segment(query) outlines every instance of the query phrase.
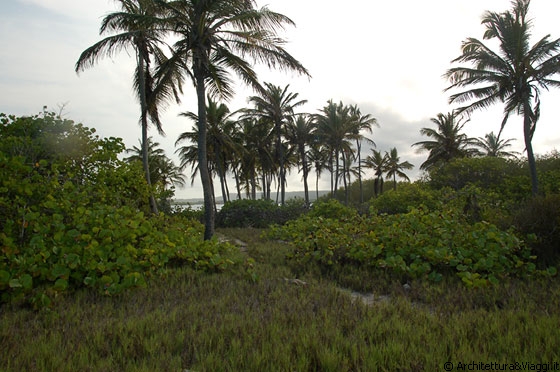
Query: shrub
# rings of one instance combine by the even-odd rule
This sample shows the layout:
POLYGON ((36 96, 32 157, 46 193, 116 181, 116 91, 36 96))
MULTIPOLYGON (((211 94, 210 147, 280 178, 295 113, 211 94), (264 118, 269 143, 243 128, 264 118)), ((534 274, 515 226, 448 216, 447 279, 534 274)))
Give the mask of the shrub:
POLYGON ((345 206, 342 203, 335 199, 329 199, 326 201, 321 201, 314 204, 309 213, 308 213, 310 217, 318 217, 336 219, 351 218, 357 216, 357 210, 353 208, 345 206))
POLYGON ((419 182, 414 183, 401 184, 397 190, 387 190, 382 194, 370 200, 370 208, 380 213, 391 214, 404 213, 408 212, 411 208, 417 208, 421 206, 426 207, 432 211, 438 207, 445 191, 436 191, 432 189, 427 185, 419 182))
POLYGON ((467 223, 462 219, 461 212, 452 210, 440 211, 430 211, 419 209, 413 209, 405 214, 363 217, 356 216, 337 220, 329 218, 305 216, 282 227, 270 228, 269 237, 290 241, 294 247, 289 257, 299 265, 317 264, 324 269, 331 267, 350 264, 383 270, 401 279, 424 278, 439 282, 444 275, 455 274, 469 287, 478 287, 497 282, 504 277, 533 275, 535 270, 530 251, 511 231, 503 231, 488 222, 467 223))
POLYGON ((495 190, 500 188, 505 179, 513 175, 523 173, 519 162, 496 157, 476 157, 472 158, 461 158, 455 159, 441 167, 433 170, 429 173, 429 182, 432 187, 437 188, 449 187, 455 190, 459 190, 470 184, 486 189, 491 189, 495 190))
POLYGON ((225 203, 216 216, 216 224, 221 227, 248 227, 263 228, 268 226, 271 222, 277 208, 278 208, 272 200, 259 200, 241 199, 225 203))
POLYGON ((0 115, 0 303, 19 299, 32 302, 37 307, 46 306, 59 293, 82 286, 95 288, 107 294, 118 293, 124 289, 144 284, 146 277, 165 268, 170 260, 185 262, 202 269, 219 269, 228 264, 221 256, 216 242, 202 242, 202 225, 196 222, 145 215, 149 191, 140 165, 122 162, 117 155, 125 149, 122 140, 116 138, 102 139, 95 135, 95 130, 51 115, 19 118, 0 115))
POLYGON ((287 201, 284 206, 277 206, 274 201, 261 199, 257 200, 245 199, 236 200, 225 203, 216 216, 216 224, 221 227, 244 227, 265 228, 274 224, 283 224, 290 220, 295 219, 308 210, 302 198, 294 198, 287 201))
POLYGON ((560 257, 560 194, 554 194, 546 196, 538 196, 529 200, 523 204, 514 216, 513 221, 515 227, 523 234, 527 236, 533 235, 535 239, 530 239, 530 245, 534 253, 537 257, 539 265, 544 266, 557 264, 560 257))

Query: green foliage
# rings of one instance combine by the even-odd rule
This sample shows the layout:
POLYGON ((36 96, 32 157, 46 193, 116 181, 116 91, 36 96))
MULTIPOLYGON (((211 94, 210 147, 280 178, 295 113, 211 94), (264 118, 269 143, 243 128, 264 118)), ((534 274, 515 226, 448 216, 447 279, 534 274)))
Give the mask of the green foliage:
POLYGON ((515 214, 513 218, 513 224, 521 233, 534 239, 528 239, 530 247, 538 258, 538 263, 544 267, 557 264, 560 257, 560 194, 554 194, 545 196, 538 196, 525 202, 515 214))
POLYGON ((437 189, 445 187, 449 187, 455 190, 459 190, 470 184, 489 190, 493 190, 500 189, 506 179, 511 176, 521 174, 525 175, 520 166, 519 162, 496 157, 467 157, 455 159, 445 164, 430 171, 429 176, 429 182, 431 186, 437 189))
POLYGON ((446 191, 436 191, 424 184, 419 182, 413 183, 404 183, 395 190, 391 189, 386 191, 377 197, 370 200, 370 208, 380 213, 392 214, 401 213, 405 213, 412 208, 416 208, 423 206, 431 210, 436 209, 440 204, 441 200, 446 191))
POLYGON ((204 216, 204 212, 203 208, 194 209, 191 204, 181 204, 180 205, 176 205, 171 208, 171 214, 176 216, 180 216, 187 219, 192 219, 203 223, 204 216))
POLYGON ((203 243, 201 237, 202 225, 191 220, 169 219, 162 216, 146 217, 145 213, 149 190, 144 180, 141 167, 137 164, 127 164, 117 158, 124 147, 121 140, 116 138, 102 139, 94 135, 95 131, 69 121, 47 115, 43 117, 20 118, 1 116, 0 137, 0 236, 2 254, 0 258, 0 301, 5 302, 19 299, 30 301, 37 307, 47 306, 58 293, 85 286, 95 288, 107 294, 119 293, 126 288, 143 285, 147 276, 160 271, 172 260, 188 263, 200 269, 220 269, 228 264, 220 255, 216 242, 203 243))
POLYGON ((216 225, 222 227, 252 227, 259 228, 268 226, 270 224, 277 207, 272 200, 265 200, 261 199, 257 200, 244 199, 240 199, 225 203, 216 216, 216 225))
POLYGON ((315 203, 309 213, 308 212, 309 217, 318 217, 334 219, 340 219, 351 218, 357 216, 357 211, 353 208, 345 206, 342 203, 335 199, 328 199, 328 200, 315 203))
POLYGON ((469 287, 478 287, 488 285, 509 276, 526 276, 535 274, 534 258, 527 247, 511 232, 502 231, 492 224, 484 222, 479 222, 472 224, 465 222, 461 212, 451 210, 441 211, 429 211, 421 209, 413 209, 405 214, 363 217, 356 216, 339 219, 306 216, 290 222, 283 227, 272 227, 268 236, 292 242, 294 248, 291 258, 301 265, 315 263, 325 268, 334 265, 352 264, 388 271, 400 279, 425 278, 434 281, 440 281, 444 275, 455 274, 469 287))
POLYGON ((283 224, 290 220, 297 218, 307 210, 303 199, 296 198, 286 201, 285 206, 278 206, 271 200, 262 200, 240 199, 225 203, 216 216, 216 224, 220 227, 245 227, 264 228, 274 224, 283 224))

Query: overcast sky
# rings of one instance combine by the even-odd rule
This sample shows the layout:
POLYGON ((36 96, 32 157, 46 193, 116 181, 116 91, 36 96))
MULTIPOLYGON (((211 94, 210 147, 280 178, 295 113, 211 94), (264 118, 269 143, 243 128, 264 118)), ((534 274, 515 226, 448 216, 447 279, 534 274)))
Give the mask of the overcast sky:
MULTIPOLYGON (((261 80, 282 86, 290 84, 290 90, 299 93, 299 98, 309 100, 302 110, 314 113, 331 99, 348 104, 357 104, 363 113, 369 113, 378 120, 380 127, 370 136, 382 152, 396 146, 402 160, 411 161, 417 167, 408 173, 413 178, 418 175, 418 167, 427 157, 426 153, 417 153, 410 145, 423 139, 419 134, 420 128, 433 126, 429 119, 453 109, 447 104, 448 95, 442 91, 449 84, 441 77, 451 65, 450 61, 459 55, 461 43, 466 37, 482 38, 481 16, 486 10, 503 11, 511 8, 510 0, 399 0, 383 1, 347 0, 343 2, 331 0, 258 0, 259 7, 264 5, 293 19, 297 26, 281 34, 289 41, 286 47, 310 72, 312 79, 287 73, 270 72, 263 68, 258 69, 261 80)), ((139 108, 131 87, 134 59, 132 51, 122 53, 114 59, 107 59, 78 75, 74 71, 75 62, 83 50, 100 40, 98 31, 103 16, 115 9, 113 0, 0 0, 0 112, 18 115, 32 115, 41 111, 44 105, 55 112, 64 104, 64 116, 95 128, 100 135, 122 137, 128 147, 136 146, 141 132, 138 124, 139 108)), ((544 154, 558 148, 560 140, 560 92, 542 92, 541 116, 534 138, 534 149, 537 154, 544 154)), ((160 137, 154 130, 151 134, 174 160, 174 143, 179 134, 190 129, 191 123, 177 116, 179 112, 197 110, 194 87, 187 85, 181 106, 172 104, 163 115, 165 137, 160 137)), ((534 20, 532 44, 547 34, 560 38, 560 2, 556 0, 532 0, 529 16, 534 20)), ((464 129, 469 136, 478 137, 499 129, 503 107, 499 104, 489 111, 474 114, 464 129)), ((522 119, 512 116, 502 138, 516 138, 514 150, 523 151, 522 119)), ((247 106, 246 99, 253 92, 240 85, 236 98, 228 103, 232 111, 247 106)), ((193 186, 177 190, 177 197, 194 198, 203 196, 198 182, 193 186)), ((302 190, 301 176, 293 170, 289 180, 288 191, 302 190)), ((320 188, 328 189, 329 176, 324 174, 320 188)), ((368 148, 361 156, 370 154, 368 148)))

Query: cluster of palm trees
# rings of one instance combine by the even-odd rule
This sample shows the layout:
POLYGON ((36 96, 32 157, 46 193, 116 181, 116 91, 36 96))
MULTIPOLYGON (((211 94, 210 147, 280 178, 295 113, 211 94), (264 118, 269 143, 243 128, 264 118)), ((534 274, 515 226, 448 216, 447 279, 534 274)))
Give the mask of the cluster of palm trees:
POLYGON ((514 151, 508 151, 507 148, 512 146, 513 139, 503 140, 491 132, 482 137, 476 138, 467 136, 462 130, 464 126, 468 121, 455 112, 445 114, 441 113, 431 120, 438 128, 421 128, 419 133, 431 139, 415 143, 411 146, 417 146, 419 151, 428 151, 428 159, 421 164, 420 169, 428 171, 441 166, 456 158, 481 156, 502 157, 506 158, 515 157, 520 154, 514 151))
POLYGON ((405 170, 411 169, 415 166, 407 161, 401 161, 397 149, 393 147, 383 155, 381 152, 373 148, 371 149, 372 153, 364 161, 364 166, 373 169, 375 175, 374 182, 374 196, 376 197, 382 193, 384 184, 383 175, 385 174, 388 179, 393 179, 393 189, 396 190, 397 186, 396 177, 411 181, 404 171, 405 170))
MULTIPOLYGON (((209 96, 206 112, 208 126, 207 147, 207 167, 212 175, 211 179, 219 178, 223 200, 228 202, 230 195, 227 179, 234 179, 238 199, 244 191, 246 198, 256 199, 259 190, 263 199, 271 199, 271 187, 276 186, 276 202, 283 204, 285 200, 286 176, 293 168, 302 174, 305 203, 310 203, 308 179, 312 169, 316 172, 315 188, 318 195, 318 181, 322 171, 330 171, 331 193, 336 191, 342 182, 348 201, 348 188, 353 176, 361 183, 363 174, 362 165, 369 166, 361 157, 362 141, 374 145, 372 140, 364 136, 363 132, 372 132, 372 127, 378 126, 377 120, 368 114, 363 115, 357 106, 328 101, 327 105, 314 114, 295 112, 307 101, 298 99, 298 94, 289 91, 289 85, 282 87, 265 82, 266 90, 248 99, 252 106, 232 113, 224 103, 217 103, 209 96)), ((185 144, 177 149, 183 169, 190 165, 192 178, 196 177, 199 166, 198 157, 197 129, 195 125, 193 131, 181 133, 176 145, 185 144)), ((409 162, 400 164, 394 148, 399 171, 412 167, 409 162)), ((189 112, 182 114, 195 123, 199 120, 195 113, 189 112)), ((382 168, 391 176, 397 171, 389 167, 389 163, 382 168)))

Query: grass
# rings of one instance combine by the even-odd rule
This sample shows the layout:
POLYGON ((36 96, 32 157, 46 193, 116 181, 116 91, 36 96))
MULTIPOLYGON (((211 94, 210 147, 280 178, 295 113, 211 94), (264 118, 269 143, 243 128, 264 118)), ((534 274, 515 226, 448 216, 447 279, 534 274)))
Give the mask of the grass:
POLYGON ((52 309, 36 312, 13 304, 0 307, 0 371, 355 371, 442 371, 445 361, 457 362, 536 363, 560 361, 560 286, 557 280, 513 281, 488 289, 468 290, 451 280, 437 285, 411 281, 409 290, 379 274, 347 270, 341 274, 296 270, 284 258, 289 246, 260 238, 260 231, 253 229, 222 229, 219 234, 247 242, 245 262, 237 271, 216 274, 196 272, 186 268, 173 268, 165 277, 149 279, 148 287, 130 291, 115 297, 103 296, 84 290, 59 298, 52 309), (341 286, 359 290, 369 290, 389 296, 389 301, 378 301, 369 307, 340 290, 341 286), (284 280, 300 278, 305 284, 284 280))

